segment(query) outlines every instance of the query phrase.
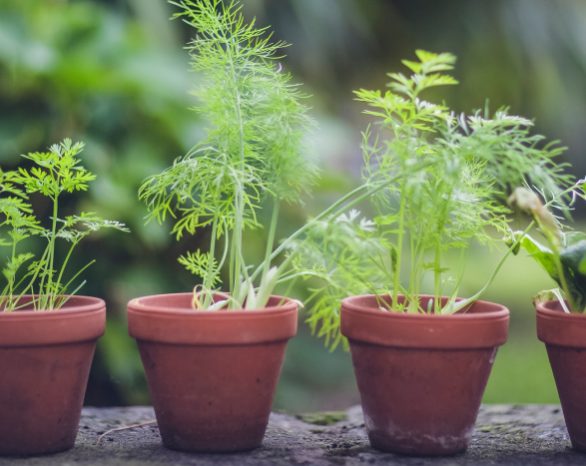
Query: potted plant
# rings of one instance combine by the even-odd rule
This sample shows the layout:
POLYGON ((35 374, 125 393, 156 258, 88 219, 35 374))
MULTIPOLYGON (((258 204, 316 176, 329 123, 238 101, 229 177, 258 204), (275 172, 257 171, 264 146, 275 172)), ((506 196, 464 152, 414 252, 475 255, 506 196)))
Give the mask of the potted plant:
POLYGON ((176 15, 198 31, 188 46, 194 71, 198 73, 197 111, 209 126, 201 141, 161 173, 148 178, 141 187, 138 196, 148 204, 149 218, 162 222, 173 219, 172 232, 178 239, 207 230, 210 245, 206 251, 197 250, 181 256, 178 261, 201 280, 190 293, 162 294, 132 299, 128 305, 129 334, 137 340, 164 446, 174 449, 198 452, 220 452, 249 450, 261 445, 267 423, 287 341, 296 334, 298 301, 273 294, 279 284, 290 290, 296 279, 314 273, 301 268, 296 254, 308 235, 323 222, 332 223, 339 215, 382 188, 381 183, 357 186, 278 242, 277 231, 281 203, 297 203, 316 177, 316 167, 303 156, 302 138, 311 121, 304 103, 305 97, 277 61, 285 42, 272 42, 267 28, 257 28, 254 21, 246 24, 239 3, 216 0, 193 1, 170 2, 182 10, 176 15), (266 230, 263 259, 257 265, 248 260, 246 248, 248 238, 258 236, 261 228, 266 230), (268 222, 262 223, 263 214, 268 214, 268 222))
POLYGON ((208 123, 206 134, 186 155, 177 159, 172 166, 146 180, 140 190, 140 198, 146 202, 151 218, 163 222, 170 217, 173 221, 172 233, 178 238, 206 231, 209 239, 209 250, 190 252, 180 257, 178 262, 202 280, 192 292, 149 296, 131 300, 128 305, 129 334, 137 339, 163 443, 168 448, 190 451, 234 451, 252 449, 261 444, 266 427, 287 341, 297 333, 297 301, 272 294, 276 284, 285 281, 286 260, 275 266, 271 265, 286 248, 275 247, 280 205, 284 202, 296 202, 314 177, 314 169, 301 153, 303 131, 310 122, 301 92, 278 62, 278 52, 287 44, 272 41, 266 29, 244 22, 239 3, 215 0, 170 2, 181 10, 176 15, 196 30, 197 34, 187 47, 198 79, 196 112, 208 123), (259 229, 267 227, 264 261, 255 266, 247 262, 247 235, 259 235, 259 229), (263 212, 269 212, 268 226, 262 223, 263 212), (221 275, 227 269, 227 279, 221 275))
POLYGON ((88 263, 73 273, 69 270, 78 244, 88 235, 105 227, 127 231, 121 223, 104 220, 92 213, 60 216, 63 194, 86 190, 94 175, 81 166, 79 157, 84 145, 67 140, 53 146, 46 152, 35 152, 22 156, 28 164, 15 170, 0 170, 0 245, 7 253, 2 269, 4 284, 0 298, 0 370, 2 377, 0 388, 0 455, 33 455, 50 453, 70 449, 74 444, 89 372, 97 339, 104 333, 105 305, 101 299, 75 295, 85 282, 77 283, 80 276, 94 261, 88 263), (40 196, 49 201, 52 213, 47 226, 36 216, 30 196, 40 196), (44 244, 41 254, 35 254, 35 245, 30 242, 34 236, 44 244), (67 243, 66 251, 60 251, 60 243, 67 243))
POLYGON ((581 180, 565 192, 569 197, 560 196, 544 201, 533 191, 527 188, 517 188, 510 198, 510 202, 531 215, 541 234, 541 241, 527 234, 517 233, 520 247, 529 253, 545 270, 556 283, 558 288, 541 292, 534 301, 537 311, 537 336, 545 344, 555 380, 572 446, 578 451, 586 451, 586 406, 582 399, 586 386, 586 318, 584 314, 586 307, 586 236, 584 232, 568 230, 550 210, 556 208, 566 212, 570 204, 579 198, 585 199, 584 180, 581 180))
POLYGON ((348 337, 368 435, 373 448, 397 453, 419 455, 450 455, 466 450, 497 348, 507 339, 509 312, 503 305, 478 300, 494 278, 509 253, 509 249, 483 287, 470 298, 459 298, 459 287, 465 272, 465 261, 473 242, 490 243, 496 236, 490 232, 508 232, 506 199, 512 187, 528 182, 556 195, 569 181, 554 160, 561 150, 555 145, 539 146, 542 137, 530 134, 531 122, 501 109, 491 116, 486 109, 469 115, 453 113, 448 107, 423 100, 422 93, 433 87, 457 84, 449 73, 456 59, 448 53, 436 54, 419 50, 416 61, 402 61, 412 74, 391 73, 388 91, 357 90, 357 100, 368 105, 365 113, 375 118, 375 125, 368 128, 363 134, 364 184, 372 188, 372 221, 355 210, 309 232, 294 262, 304 269, 313 267, 313 276, 323 278, 322 285, 314 281, 312 300, 307 301, 310 325, 333 346, 348 337), (342 301, 340 317, 339 299, 354 294, 342 301))

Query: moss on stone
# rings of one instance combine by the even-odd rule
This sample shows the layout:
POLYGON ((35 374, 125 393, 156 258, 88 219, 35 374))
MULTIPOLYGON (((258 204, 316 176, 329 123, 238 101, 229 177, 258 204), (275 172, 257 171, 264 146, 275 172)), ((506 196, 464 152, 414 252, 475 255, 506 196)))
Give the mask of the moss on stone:
POLYGON ((311 424, 325 426, 331 425, 339 422, 347 420, 347 413, 344 411, 328 411, 324 412, 308 413, 297 414, 296 417, 306 423, 311 424))

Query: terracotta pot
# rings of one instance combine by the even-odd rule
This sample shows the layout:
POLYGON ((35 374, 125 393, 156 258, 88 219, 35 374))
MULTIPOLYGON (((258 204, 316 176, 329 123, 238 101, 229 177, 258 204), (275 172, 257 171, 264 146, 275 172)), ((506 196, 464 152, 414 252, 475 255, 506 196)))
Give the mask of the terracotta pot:
POLYGON ((22 456, 46 454, 66 450, 74 445, 89 373, 97 339, 105 332, 105 304, 101 299, 76 295, 70 299, 61 310, 45 311, 19 310, 8 313, 0 311, 0 373, 2 379, 0 383, 0 455, 17 455, 22 456))
POLYGON ((555 380, 572 446, 577 450, 586 452, 586 403, 584 398, 586 391, 586 316, 582 314, 573 314, 564 313, 559 302, 553 301, 537 305, 537 330, 538 338, 545 343, 550 363, 555 380))
POLYGON ((287 341, 297 333, 297 303, 280 297, 271 297, 267 308, 259 310, 215 311, 194 311, 191 306, 192 293, 181 293, 151 296, 131 300, 128 305, 128 322, 130 335, 136 338, 145 370, 151 396, 164 446, 172 449, 197 452, 224 452, 249 450, 261 445, 268 421, 275 389, 282 365, 287 341))
MULTIPOLYGON (((349 340, 357 384, 360 392, 366 427, 371 444, 376 449, 400 454, 430 456, 455 454, 466 450, 471 435, 486 384, 498 347, 507 340, 509 311, 501 305, 477 300, 466 312, 448 316, 398 313, 380 310, 374 295, 350 297, 342 302, 341 331, 349 340)), ((428 296, 421 296, 427 302, 428 296)))

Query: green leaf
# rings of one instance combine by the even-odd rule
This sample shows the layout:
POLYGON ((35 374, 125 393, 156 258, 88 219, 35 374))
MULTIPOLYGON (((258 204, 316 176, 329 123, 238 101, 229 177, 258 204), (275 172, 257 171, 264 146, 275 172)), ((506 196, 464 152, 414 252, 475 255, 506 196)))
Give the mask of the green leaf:
POLYGON ((420 73, 422 68, 422 64, 421 63, 409 60, 402 60, 401 63, 407 67, 412 71, 415 73, 420 73))
POLYGON ((586 240, 581 240, 568 247, 564 248, 560 254, 560 258, 567 283, 568 291, 571 295, 573 303, 577 308, 576 310, 583 311, 586 306, 586 274, 582 271, 586 260, 586 240))
POLYGON ((422 74, 435 73, 442 71, 447 71, 452 70, 457 58, 449 53, 440 53, 438 54, 421 50, 416 50, 416 55, 419 59, 422 65, 422 74))
POLYGON ((178 262, 183 266, 191 273, 203 279, 211 277, 210 285, 214 286, 220 281, 218 264, 215 258, 208 253, 204 253, 199 250, 192 252, 188 252, 178 258, 178 262))
POLYGON ((586 275, 586 255, 584 256, 583 256, 579 263, 578 267, 578 271, 583 275, 586 275))
POLYGON ((525 233, 520 242, 521 249, 522 248, 537 261, 554 280, 558 281, 559 277, 555 260, 555 255, 552 250, 538 242, 529 235, 525 233))
POLYGON ((17 255, 9 260, 6 265, 2 270, 3 274, 8 281, 13 281, 17 276, 19 269, 27 262, 28 262, 34 258, 34 254, 30 253, 17 254, 17 255))
POLYGON ((422 89, 434 87, 439 86, 453 85, 457 85, 459 83, 456 79, 449 75, 431 74, 432 75, 427 75, 420 79, 415 79, 416 84, 422 89))

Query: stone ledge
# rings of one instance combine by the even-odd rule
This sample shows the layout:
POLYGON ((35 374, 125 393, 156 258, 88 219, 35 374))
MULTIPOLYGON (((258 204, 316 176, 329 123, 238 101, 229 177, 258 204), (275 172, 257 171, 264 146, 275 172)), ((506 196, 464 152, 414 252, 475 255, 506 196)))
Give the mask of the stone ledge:
POLYGON ((45 457, 20 459, 0 457, 0 466, 58 466, 95 465, 113 466, 166 465, 303 465, 439 465, 586 465, 586 455, 571 450, 560 407, 550 405, 484 405, 480 412, 471 444, 467 453, 451 458, 426 458, 402 457, 378 452, 370 448, 364 428, 360 407, 351 407, 344 416, 333 414, 326 416, 317 415, 298 417, 277 413, 272 414, 263 447, 248 453, 223 455, 197 455, 171 451, 162 447, 156 424, 113 432, 96 444, 99 436, 110 429, 154 420, 153 409, 148 407, 108 408, 84 408, 76 447, 70 451, 45 457))

